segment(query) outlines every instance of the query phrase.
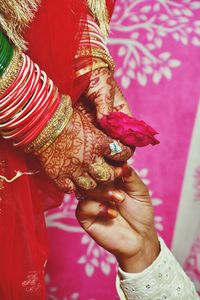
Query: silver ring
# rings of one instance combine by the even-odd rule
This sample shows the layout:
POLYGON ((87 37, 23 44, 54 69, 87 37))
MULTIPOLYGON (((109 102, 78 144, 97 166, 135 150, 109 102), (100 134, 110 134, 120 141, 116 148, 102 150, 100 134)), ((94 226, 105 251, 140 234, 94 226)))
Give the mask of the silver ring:
POLYGON ((115 141, 111 143, 110 142, 109 147, 111 151, 111 155, 114 155, 122 152, 122 148, 117 141, 115 141))

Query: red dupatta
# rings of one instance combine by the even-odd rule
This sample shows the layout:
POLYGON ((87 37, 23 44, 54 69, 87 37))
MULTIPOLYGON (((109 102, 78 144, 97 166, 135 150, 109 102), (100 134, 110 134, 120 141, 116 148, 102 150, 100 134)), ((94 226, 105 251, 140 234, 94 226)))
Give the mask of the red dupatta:
MULTIPOLYGON (((76 93, 73 89, 73 61, 76 53, 83 28, 79 28, 79 19, 88 13, 87 5, 87 1, 79 0, 59 0, 59 5, 53 0, 49 0, 47 1, 43 1, 41 6, 38 11, 35 19, 31 24, 30 28, 28 29, 25 37, 29 44, 29 48, 28 53, 33 60, 33 61, 37 62, 42 69, 47 72, 48 76, 52 79, 62 93, 68 94, 72 96, 74 102, 77 101, 76 93)), ((110 17, 111 17, 113 11, 115 0, 107 0, 107 6, 110 17)))
MULTIPOLYGON (((15 175, 15 170, 19 170, 23 172, 38 171, 40 172, 34 175, 25 175, 10 183, 0 180, 0 255, 1 259, 0 270, 0 299, 5 300, 45 300, 44 270, 46 261, 48 257, 48 245, 44 217, 44 210, 60 205, 64 195, 58 191, 41 170, 38 162, 30 156, 26 156, 21 152, 16 150, 8 143, 0 139, 0 175, 10 178, 15 175)), ((62 93, 70 94, 75 102, 77 99, 73 84, 73 60, 78 47, 81 31, 79 24, 81 16, 88 13, 86 0, 60 0, 56 2, 53 0, 46 0, 41 3, 35 18, 24 36, 29 43, 29 48, 28 53, 34 61, 40 65, 54 82, 62 93)), ((107 1, 110 14, 112 13, 114 1, 107 1)))

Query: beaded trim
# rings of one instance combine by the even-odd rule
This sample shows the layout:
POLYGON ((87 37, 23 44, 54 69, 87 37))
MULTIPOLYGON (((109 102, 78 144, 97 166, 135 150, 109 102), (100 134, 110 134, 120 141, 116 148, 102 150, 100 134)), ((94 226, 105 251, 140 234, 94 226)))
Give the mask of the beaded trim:
POLYGON ((75 77, 77 78, 86 74, 97 69, 102 68, 108 68, 109 66, 108 64, 103 61, 101 61, 93 63, 92 67, 90 66, 85 67, 75 72, 75 77))
POLYGON ((21 54, 18 50, 17 51, 15 48, 13 57, 9 65, 2 76, 0 78, 0 95, 2 95, 9 87, 15 79, 17 76, 22 66, 23 60, 21 54))
POLYGON ((105 51, 99 48, 95 48, 85 47, 83 46, 79 48, 75 57, 77 59, 83 57, 91 56, 94 57, 102 59, 102 60, 108 64, 111 71, 114 71, 115 67, 115 66, 114 62, 111 56, 105 51))

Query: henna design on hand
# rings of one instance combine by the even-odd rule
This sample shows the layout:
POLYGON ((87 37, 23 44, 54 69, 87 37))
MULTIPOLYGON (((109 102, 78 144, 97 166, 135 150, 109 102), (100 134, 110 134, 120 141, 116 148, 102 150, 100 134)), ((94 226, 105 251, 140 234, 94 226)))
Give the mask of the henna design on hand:
POLYGON ((108 114, 113 111, 113 104, 115 95, 116 83, 114 79, 113 74, 108 68, 102 68, 92 71, 90 83, 88 88, 85 93, 87 97, 91 102, 95 104, 96 108, 97 118, 101 118, 104 115, 108 114))
MULTIPOLYGON (((74 109, 73 114, 67 126, 52 144, 46 149, 38 154, 38 156, 47 174, 55 183, 59 188, 67 193, 69 193, 73 191, 80 181, 78 178, 83 177, 87 179, 87 183, 92 190, 96 187, 98 180, 98 173, 95 179, 95 173, 90 174, 89 170, 89 166, 94 163, 102 162, 103 157, 109 157, 110 155, 109 143, 113 140, 99 130, 89 121, 87 117, 80 113, 78 110, 74 109), (90 176, 93 175, 93 178, 90 176)), ((116 155, 115 159, 112 155, 112 159, 122 160, 122 156, 127 160, 131 155, 130 149, 124 146, 121 156, 116 155)), ((111 167, 108 166, 110 174, 108 181, 114 178, 114 172, 111 167)), ((105 161, 105 167, 107 165, 105 161)))
POLYGON ((117 83, 116 84, 115 93, 114 104, 113 111, 119 111, 129 115, 130 117, 132 114, 129 107, 129 106, 126 99, 117 83))

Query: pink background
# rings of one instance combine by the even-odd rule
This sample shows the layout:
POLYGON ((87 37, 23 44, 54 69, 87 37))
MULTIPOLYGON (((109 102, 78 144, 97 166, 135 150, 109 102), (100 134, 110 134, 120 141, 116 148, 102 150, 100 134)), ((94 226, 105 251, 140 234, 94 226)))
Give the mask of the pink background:
MULTIPOLYGON (((198 110, 200 90, 200 2, 189 0, 168 1, 152 0, 118 0, 112 22, 109 44, 111 52, 116 62, 116 77, 129 103, 136 118, 143 119, 159 131, 160 145, 137 150, 136 154, 131 162, 150 189, 155 210, 155 225, 159 233, 171 248, 180 262, 185 267, 200 291, 200 163, 200 136, 197 131, 200 127, 200 110, 198 110)), ((98 246, 85 234, 76 222, 74 214, 76 203, 74 197, 66 196, 63 204, 59 209, 48 212, 46 218, 49 230, 51 253, 46 276, 48 299, 66 300, 70 299, 93 300, 103 300, 117 299, 115 284, 116 265, 113 257, 98 246)))

